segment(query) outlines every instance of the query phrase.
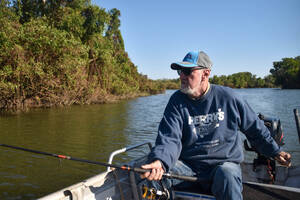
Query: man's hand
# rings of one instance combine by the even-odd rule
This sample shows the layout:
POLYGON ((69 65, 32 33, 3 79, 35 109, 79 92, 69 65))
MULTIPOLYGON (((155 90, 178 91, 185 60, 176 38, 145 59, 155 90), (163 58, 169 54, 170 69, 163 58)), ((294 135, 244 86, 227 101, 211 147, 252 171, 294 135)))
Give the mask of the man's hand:
POLYGON ((278 162, 279 164, 289 167, 291 166, 291 155, 289 153, 282 151, 280 152, 279 152, 277 156, 275 158, 278 162))
POLYGON ((161 161, 157 160, 149 164, 143 165, 142 164, 141 168, 146 169, 151 169, 151 172, 147 172, 145 173, 140 176, 142 178, 146 178, 150 181, 155 180, 161 180, 164 173, 164 171, 161 161))

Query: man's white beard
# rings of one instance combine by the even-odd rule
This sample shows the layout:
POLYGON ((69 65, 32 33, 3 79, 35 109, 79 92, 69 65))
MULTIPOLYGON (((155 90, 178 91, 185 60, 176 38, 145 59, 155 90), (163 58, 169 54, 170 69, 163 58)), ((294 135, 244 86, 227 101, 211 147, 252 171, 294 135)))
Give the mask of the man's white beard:
POLYGON ((187 87, 182 87, 180 90, 181 92, 190 96, 194 96, 195 92, 195 89, 191 89, 188 85, 187 87))
MULTIPOLYGON (((192 88, 189 87, 191 86, 185 86, 185 85, 181 83, 181 87, 180 91, 183 93, 189 95, 187 96, 195 97, 197 93, 197 89, 196 87, 192 89, 192 88)), ((201 75, 200 76, 199 84, 200 84, 202 80, 201 75)))

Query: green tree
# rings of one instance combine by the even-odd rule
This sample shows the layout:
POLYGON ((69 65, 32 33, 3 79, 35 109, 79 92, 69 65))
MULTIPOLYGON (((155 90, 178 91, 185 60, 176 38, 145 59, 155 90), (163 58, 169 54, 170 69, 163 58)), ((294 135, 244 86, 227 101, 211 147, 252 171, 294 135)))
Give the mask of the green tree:
POLYGON ((92 6, 90 5, 82 11, 82 15, 85 17, 85 22, 84 20, 83 26, 85 30, 82 40, 84 42, 88 42, 91 38, 93 35, 97 35, 97 37, 101 37, 104 35, 105 27, 106 27, 108 23, 110 18, 108 13, 105 12, 105 9, 101 8, 100 8, 97 6, 92 6))
POLYGON ((279 85, 283 88, 300 88, 300 56, 298 56, 294 58, 283 58, 282 61, 277 62, 273 62, 273 67, 270 71, 273 76, 275 79, 275 84, 279 85))
POLYGON ((264 79, 265 82, 264 87, 271 88, 276 87, 275 83, 275 79, 273 75, 272 74, 268 74, 270 75, 265 76, 264 79))
POLYGON ((96 103, 142 95, 159 93, 166 89, 164 82, 154 81, 143 75, 138 73, 137 66, 134 65, 125 51, 124 44, 120 30, 121 22, 119 18, 121 14, 119 10, 113 9, 107 12, 102 8, 92 5, 89 0, 21 0, 7 1, 0 1, 0 110, 19 109, 25 109, 29 107, 96 103))
POLYGON ((119 49, 124 50, 124 44, 122 36, 120 30, 119 31, 120 26, 120 22, 119 18, 121 15, 120 11, 117 9, 115 8, 109 11, 110 17, 110 22, 109 22, 107 31, 106 32, 106 37, 112 40, 114 45, 116 49, 119 49))
POLYGON ((211 78, 210 77, 210 82, 214 84, 222 85, 234 88, 254 88, 267 87, 271 87, 269 88, 275 87, 274 83, 274 79, 272 75, 267 75, 269 76, 264 77, 264 79, 260 78, 256 78, 256 76, 249 72, 241 72, 233 74, 227 76, 223 75, 219 77, 215 75, 211 78))
POLYGON ((0 3, 0 17, 2 18, 7 17, 7 16, 12 14, 11 10, 9 6, 10 5, 10 1, 6 0, 1 0, 0 3))

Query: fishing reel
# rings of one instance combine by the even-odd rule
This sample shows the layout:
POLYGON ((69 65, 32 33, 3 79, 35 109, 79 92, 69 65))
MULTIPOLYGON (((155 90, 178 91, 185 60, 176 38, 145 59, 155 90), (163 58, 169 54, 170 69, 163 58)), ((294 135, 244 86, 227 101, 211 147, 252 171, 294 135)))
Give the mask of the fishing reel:
POLYGON ((142 187, 142 199, 145 200, 166 200, 170 199, 170 195, 168 190, 167 189, 163 187, 163 191, 158 190, 155 188, 149 188, 148 186, 144 185, 142 187))

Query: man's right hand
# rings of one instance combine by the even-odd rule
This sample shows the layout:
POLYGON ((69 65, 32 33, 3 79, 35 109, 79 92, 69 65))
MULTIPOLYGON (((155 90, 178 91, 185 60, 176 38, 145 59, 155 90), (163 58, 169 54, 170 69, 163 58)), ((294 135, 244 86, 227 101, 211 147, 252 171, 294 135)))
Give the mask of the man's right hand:
POLYGON ((150 181, 155 180, 161 180, 164 173, 164 170, 162 164, 160 160, 157 160, 149 164, 143 165, 142 164, 141 168, 146 169, 151 169, 151 172, 147 172, 139 176, 142 178, 146 178, 150 181))
POLYGON ((291 165, 291 155, 289 153, 282 151, 274 158, 280 163, 280 164, 285 166, 290 167, 291 165))

